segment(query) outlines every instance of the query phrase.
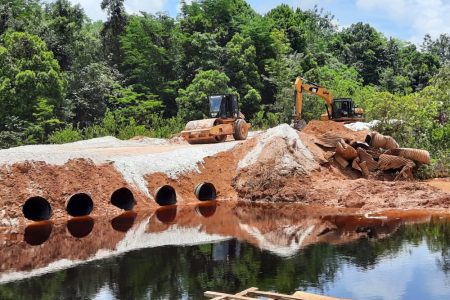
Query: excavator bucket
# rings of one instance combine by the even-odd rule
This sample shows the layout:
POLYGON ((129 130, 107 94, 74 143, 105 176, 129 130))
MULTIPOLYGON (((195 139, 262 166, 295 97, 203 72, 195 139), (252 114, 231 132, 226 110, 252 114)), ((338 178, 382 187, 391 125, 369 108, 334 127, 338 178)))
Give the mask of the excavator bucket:
POLYGON ((228 135, 233 135, 233 124, 221 124, 219 119, 206 119, 204 120, 197 120, 188 122, 186 126, 184 131, 181 132, 181 136, 190 144, 208 143, 216 143, 225 141, 228 135))

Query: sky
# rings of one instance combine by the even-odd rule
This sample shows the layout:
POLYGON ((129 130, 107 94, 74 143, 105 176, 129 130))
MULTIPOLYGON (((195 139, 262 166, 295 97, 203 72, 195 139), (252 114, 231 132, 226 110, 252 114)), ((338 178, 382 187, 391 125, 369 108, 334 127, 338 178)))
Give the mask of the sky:
MULTIPOLYGON (((389 37, 397 38, 419 44, 427 33, 431 34, 434 39, 443 33, 450 34, 450 21, 446 21, 450 15, 450 0, 321 0, 268 0, 264 1, 258 0, 246 0, 257 12, 263 14, 280 4, 285 3, 293 7, 299 7, 303 9, 310 9, 316 5, 335 16, 335 19, 341 28, 360 21, 371 25, 389 37)), ((138 13, 142 11, 153 13, 163 11, 174 17, 179 13, 180 0, 125 0, 126 9, 130 13, 138 13)), ((69 0, 73 3, 79 3, 85 10, 87 14, 92 20, 105 19, 105 15, 100 8, 100 0, 69 0)))

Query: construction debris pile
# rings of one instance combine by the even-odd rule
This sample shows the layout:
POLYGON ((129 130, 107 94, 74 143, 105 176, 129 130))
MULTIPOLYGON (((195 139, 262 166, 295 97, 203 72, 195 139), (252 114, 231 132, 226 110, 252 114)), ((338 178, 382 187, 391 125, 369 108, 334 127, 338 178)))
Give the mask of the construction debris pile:
POLYGON ((420 164, 430 164, 430 155, 428 151, 419 149, 404 148, 400 148, 399 144, 390 136, 385 136, 377 132, 370 132, 366 137, 364 142, 357 141, 326 133, 317 139, 316 144, 326 148, 335 148, 335 153, 333 157, 335 162, 345 169, 349 166, 355 170, 359 171, 364 178, 368 178, 385 179, 390 177, 394 180, 409 180, 413 179, 413 169, 420 164))

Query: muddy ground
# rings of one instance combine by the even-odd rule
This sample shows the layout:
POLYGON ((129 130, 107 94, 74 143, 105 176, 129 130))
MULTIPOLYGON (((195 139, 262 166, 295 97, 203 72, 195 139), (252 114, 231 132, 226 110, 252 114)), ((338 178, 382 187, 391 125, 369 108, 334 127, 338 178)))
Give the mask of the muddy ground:
POLYGON ((53 211, 52 219, 67 219, 66 207, 68 198, 75 193, 85 193, 91 196, 94 202, 93 215, 117 215, 121 210, 111 205, 111 195, 115 190, 125 187, 133 192, 136 202, 136 210, 154 209, 158 207, 153 198, 157 187, 169 184, 176 189, 178 204, 194 203, 198 201, 192 191, 199 182, 210 182, 216 186, 219 201, 235 200, 267 202, 293 202, 301 204, 356 210, 359 214, 389 209, 434 209, 449 210, 450 204, 449 179, 424 182, 414 181, 389 181, 394 177, 363 179, 359 172, 348 167, 344 169, 334 162, 332 149, 321 147, 315 142, 325 133, 330 133, 351 141, 364 141, 367 131, 353 131, 338 123, 313 121, 300 133, 284 124, 261 133, 256 133, 245 142, 228 141, 222 144, 202 145, 190 145, 178 139, 164 140, 142 138, 129 141, 120 141, 110 137, 64 145, 28 146, 0 151, 0 226, 11 226, 22 225, 28 222, 23 216, 22 207, 29 197, 41 196, 49 201, 53 211))

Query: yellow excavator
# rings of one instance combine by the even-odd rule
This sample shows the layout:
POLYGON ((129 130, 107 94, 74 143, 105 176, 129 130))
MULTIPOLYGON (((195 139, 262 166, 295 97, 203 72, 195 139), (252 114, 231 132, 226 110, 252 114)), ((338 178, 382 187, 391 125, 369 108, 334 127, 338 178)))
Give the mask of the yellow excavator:
POLYGON ((306 122, 302 119, 303 97, 303 93, 315 95, 323 99, 326 103, 327 112, 321 115, 320 120, 324 121, 329 120, 340 122, 350 123, 364 120, 364 112, 362 108, 354 107, 354 103, 352 99, 348 98, 333 99, 331 93, 325 88, 317 84, 309 82, 301 77, 297 77, 295 84, 295 100, 296 104, 293 125, 295 129, 301 130, 306 126, 306 122))
POLYGON ((188 122, 184 131, 181 132, 181 136, 190 144, 212 143, 218 143, 223 142, 227 139, 228 135, 233 135, 235 140, 246 140, 251 125, 246 122, 244 116, 240 111, 238 100, 236 95, 230 94, 212 95, 208 97, 210 109, 210 118, 202 120, 197 120, 188 122))

